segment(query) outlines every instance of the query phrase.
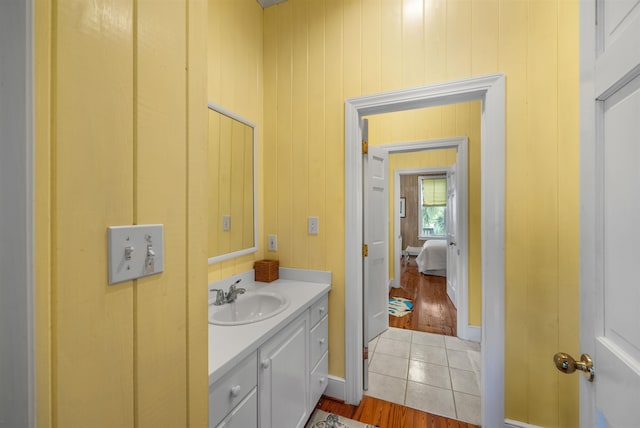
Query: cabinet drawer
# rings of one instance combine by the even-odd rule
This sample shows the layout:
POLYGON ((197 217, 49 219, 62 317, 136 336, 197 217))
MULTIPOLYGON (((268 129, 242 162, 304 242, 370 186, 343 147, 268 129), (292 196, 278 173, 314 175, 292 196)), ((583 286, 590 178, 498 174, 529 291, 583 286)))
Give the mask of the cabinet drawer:
POLYGON ((321 319, 327 315, 328 311, 328 295, 324 295, 321 299, 312 306, 310 312, 310 324, 313 328, 321 319))
POLYGON ((257 415, 258 411, 257 406, 257 388, 254 388, 246 398, 215 428, 257 428, 257 415))
POLYGON ((328 316, 325 316, 316 326, 312 328, 310 336, 310 367, 314 367, 320 359, 328 350, 328 316))
POLYGON ((257 354, 253 353, 235 367, 221 379, 217 381, 210 387, 209 400, 209 426, 214 427, 237 405, 243 400, 243 398, 257 386, 257 354))
POLYGON ((310 404, 312 410, 315 406, 324 392, 328 384, 328 353, 325 353, 311 373, 310 378, 310 404))

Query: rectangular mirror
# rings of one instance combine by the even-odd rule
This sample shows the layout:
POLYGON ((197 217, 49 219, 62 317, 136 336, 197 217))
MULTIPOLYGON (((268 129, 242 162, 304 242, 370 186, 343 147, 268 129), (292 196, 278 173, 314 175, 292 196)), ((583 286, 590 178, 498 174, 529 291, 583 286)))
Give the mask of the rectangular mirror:
POLYGON ((208 248, 209 264, 215 263, 257 251, 256 237, 257 233, 256 161, 255 124, 212 103, 208 103, 208 120, 208 232, 208 248))

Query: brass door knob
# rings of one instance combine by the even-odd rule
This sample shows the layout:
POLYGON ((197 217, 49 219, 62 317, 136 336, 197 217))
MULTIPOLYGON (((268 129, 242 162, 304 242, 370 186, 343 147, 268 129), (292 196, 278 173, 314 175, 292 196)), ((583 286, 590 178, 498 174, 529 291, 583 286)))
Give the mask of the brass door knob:
POLYGON ((564 373, 569 374, 574 372, 577 370, 582 371, 588 381, 592 382, 595 376, 595 371, 592 359, 588 354, 581 354, 580 361, 576 361, 570 354, 560 352, 555 354, 553 359, 557 369, 564 373))

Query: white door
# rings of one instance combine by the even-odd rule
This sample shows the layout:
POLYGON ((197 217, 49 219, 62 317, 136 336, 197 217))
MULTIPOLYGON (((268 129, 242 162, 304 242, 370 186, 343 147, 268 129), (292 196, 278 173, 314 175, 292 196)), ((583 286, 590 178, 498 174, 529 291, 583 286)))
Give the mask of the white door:
MULTIPOLYGON (((364 340, 365 346, 369 341, 388 329, 388 286, 389 274, 388 251, 388 220, 389 216, 388 199, 388 153, 384 150, 369 146, 368 153, 364 155, 364 208, 363 235, 368 255, 363 258, 364 295, 364 340)), ((363 138, 367 137, 367 121, 365 118, 363 126, 363 138)))
POLYGON ((592 383, 582 378, 580 384, 581 426, 614 427, 640 426, 640 321, 638 314, 640 291, 638 276, 640 229, 637 225, 640 204, 640 0, 603 0, 596 5, 592 2, 581 3, 581 275, 581 351, 593 357, 595 376, 592 383))
POLYGON ((457 231, 458 219, 456 184, 457 176, 457 164, 456 162, 447 173, 447 206, 446 210, 447 250, 447 271, 446 275, 447 293, 451 301, 457 309, 458 305, 457 299, 458 263, 459 255, 457 231))

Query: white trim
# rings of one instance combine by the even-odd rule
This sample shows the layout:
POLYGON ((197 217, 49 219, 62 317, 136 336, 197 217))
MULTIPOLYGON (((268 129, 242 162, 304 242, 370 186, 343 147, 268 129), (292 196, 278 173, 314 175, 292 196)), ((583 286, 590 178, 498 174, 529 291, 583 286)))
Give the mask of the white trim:
POLYGON ((345 103, 345 225, 345 309, 345 345, 345 401, 353 405, 362 400, 363 363, 361 358, 363 321, 362 288, 362 169, 360 117, 369 115, 478 100, 482 100, 481 191, 483 196, 481 205, 483 310, 481 406, 483 426, 500 426, 504 423, 504 204, 505 110, 505 76, 500 74, 486 76, 348 99, 345 103))
POLYGON ((345 399, 345 378, 336 377, 328 374, 328 384, 326 389, 324 395, 344 401, 345 399))
POLYGON ((256 124, 212 102, 208 102, 208 108, 246 125, 253 129, 253 191, 254 200, 253 205, 254 211, 253 215, 254 227, 253 246, 245 249, 208 258, 208 264, 210 265, 235 258, 245 255, 257 252, 258 248, 258 208, 257 175, 257 128, 256 124))
POLYGON ((0 393, 0 412, 3 426, 24 426, 32 428, 36 426, 35 339, 35 232, 34 205, 35 201, 34 86, 34 53, 33 0, 15 1, 0 1, 0 55, 5 61, 0 66, 0 97, 1 109, 0 126, 3 130, 0 146, 0 204, 3 208, 3 214, 0 218, 0 228, 5 239, 1 244, 4 263, 0 263, 0 274, 6 287, 0 287, 0 312, 1 316, 0 345, 4 353, 0 367, 0 374, 5 392, 0 393))
MULTIPOLYGON (((596 33, 594 23, 596 19, 596 9, 594 1, 580 2, 580 39, 579 43, 580 55, 580 142, 579 146, 580 160, 579 170, 580 176, 580 333, 580 351, 595 357, 595 338, 596 326, 595 321, 600 298, 597 294, 596 282, 600 279, 601 271, 598 261, 603 255, 596 243, 596 231, 601 232, 597 226, 603 223, 598 217, 599 212, 596 197, 596 185, 597 170, 596 166, 598 156, 595 138, 597 116, 595 98, 596 94, 594 78, 596 49, 596 33)), ((579 425, 585 427, 596 427, 595 408, 595 389, 591 382, 579 382, 579 425)))
POLYGON ((472 341, 480 344, 482 337, 482 328, 479 326, 467 325, 463 327, 464 331, 464 336, 463 338, 459 332, 458 336, 466 340, 472 341))
MULTIPOLYGON (((446 291, 447 295, 455 307, 458 313, 459 312, 460 312, 457 305, 457 296, 456 289, 452 287, 450 282, 446 280, 446 291)), ((459 318, 459 313, 458 316, 459 318)))
POLYGON ((36 411, 36 364, 35 360, 36 350, 35 328, 36 320, 35 295, 35 209, 35 88, 34 57, 35 53, 34 26, 34 9, 33 0, 25 0, 26 20, 25 28, 26 38, 26 83, 25 93, 26 102, 25 123, 26 139, 25 143, 26 159, 26 222, 27 226, 26 230, 27 248, 26 260, 27 274, 26 280, 27 296, 27 333, 28 401, 28 427, 33 428, 37 426, 36 411))
POLYGON ((522 422, 509 419, 505 419, 505 422, 504 427, 507 428, 542 428, 542 427, 535 425, 533 425, 522 422))
POLYGON ((256 125, 254 122, 250 121, 235 113, 219 105, 212 102, 208 102, 208 108, 218 112, 230 118, 238 121, 254 129, 255 132, 256 125))

